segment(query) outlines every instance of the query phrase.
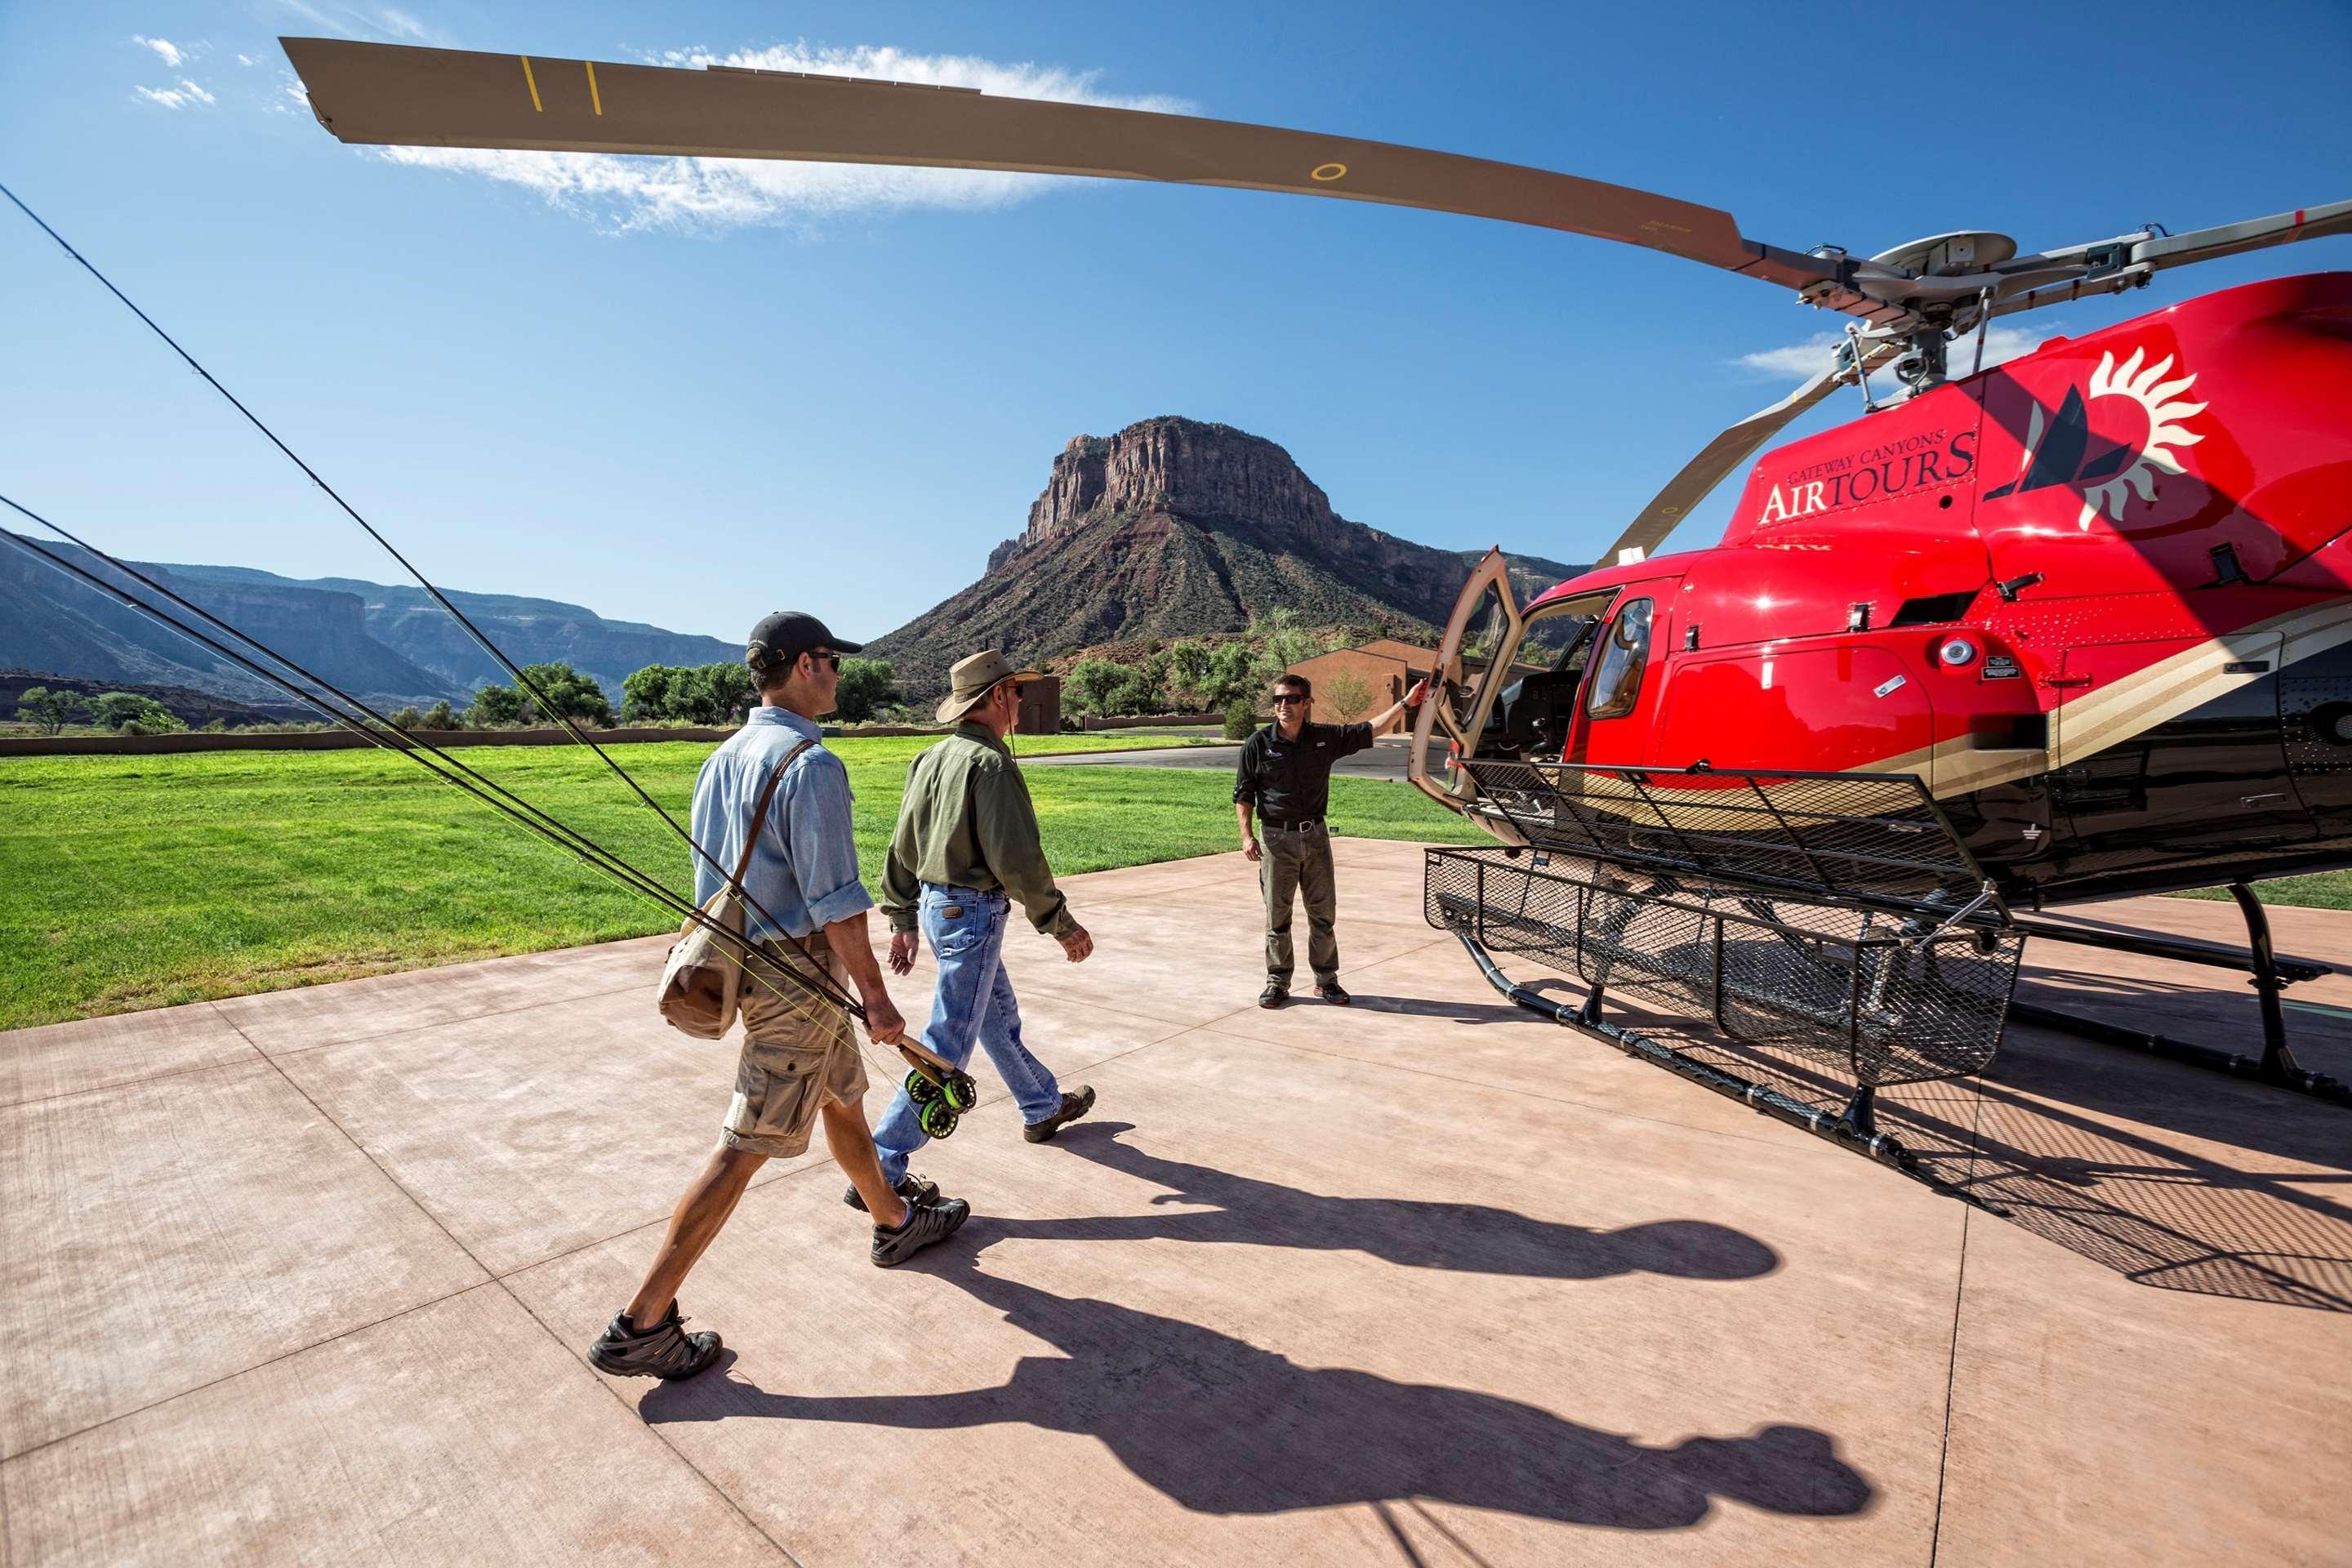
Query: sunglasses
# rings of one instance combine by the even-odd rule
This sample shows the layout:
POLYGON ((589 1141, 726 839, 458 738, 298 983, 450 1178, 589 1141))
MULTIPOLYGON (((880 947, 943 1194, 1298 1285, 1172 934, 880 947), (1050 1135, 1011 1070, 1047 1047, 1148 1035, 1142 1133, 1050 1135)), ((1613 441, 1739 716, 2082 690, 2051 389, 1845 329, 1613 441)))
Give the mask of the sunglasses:
POLYGON ((1287 705, 1304 705, 1312 700, 1307 696, 1286 693, 1272 695, 1271 703, 1277 706, 1287 705))
POLYGON ((843 656, 836 652, 822 650, 810 650, 809 655, 814 663, 824 665, 837 674, 841 668, 843 656))

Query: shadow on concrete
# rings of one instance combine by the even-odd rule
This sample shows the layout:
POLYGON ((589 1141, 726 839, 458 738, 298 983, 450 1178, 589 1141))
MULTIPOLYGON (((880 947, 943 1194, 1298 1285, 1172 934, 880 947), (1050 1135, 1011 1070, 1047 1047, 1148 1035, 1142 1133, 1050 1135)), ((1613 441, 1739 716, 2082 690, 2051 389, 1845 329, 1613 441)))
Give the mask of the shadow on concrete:
MULTIPOLYGON (((2352 1311, 2352 1204, 2308 1188, 2346 1186, 2352 1169, 2352 1115, 2291 1093, 2022 1026, 2011 1026, 1988 1079, 1901 1086, 1881 1091, 1879 1121, 1938 1177, 2008 1209, 2009 1222, 2137 1282, 2161 1289, 2330 1311, 2352 1311)), ((1611 997, 1612 1017, 1701 1059, 1835 1113, 1852 1086, 1843 1066, 1783 1049, 1731 1042, 1685 1017, 1627 1005, 1611 997)), ((1609 1048, 1563 1029, 1562 1048, 1609 1048)))
POLYGON ((1485 1393, 1392 1380, 1352 1369, 1305 1367, 1225 1333, 1098 1299, 1066 1299, 980 1268, 969 1254, 952 1255, 930 1269, 1004 1314, 1007 1321, 1064 1352, 1021 1359, 1003 1386, 938 1394, 814 1397, 770 1393, 724 1369, 648 1393, 638 1407, 649 1424, 764 1417, 930 1430, 1015 1423, 1099 1439, 1130 1472, 1186 1509, 1211 1514, 1254 1514, 1417 1499, 1563 1522, 1633 1530, 1680 1530, 1703 1521, 1718 1497, 1781 1514, 1831 1517, 1858 1514, 1873 1501, 1873 1485, 1841 1457, 1832 1436, 1810 1427, 1775 1424, 1738 1437, 1692 1437, 1659 1447, 1564 1419, 1535 1405, 1485 1393))
POLYGON ((1356 993, 1350 1005, 1357 1011, 1438 1019, 1472 1026, 1524 1021, 1528 1015, 1509 1003, 1492 1004, 1385 996, 1356 993))
POLYGON ((1072 1128, 1056 1139, 1056 1147, 1170 1192, 1151 1197, 1152 1205, 1202 1205, 1196 1212, 1040 1219, 991 1218, 974 1228, 976 1239, 1108 1240, 1159 1239, 1361 1252, 1399 1266, 1544 1279, 1593 1279, 1643 1272, 1696 1279, 1735 1280, 1769 1275, 1780 1262, 1772 1247, 1739 1230, 1704 1221, 1679 1219, 1650 1222, 1611 1231, 1544 1221, 1493 1206, 1407 1199, 1331 1196, 1149 1153, 1123 1140, 1132 1124, 1093 1121, 1072 1128))

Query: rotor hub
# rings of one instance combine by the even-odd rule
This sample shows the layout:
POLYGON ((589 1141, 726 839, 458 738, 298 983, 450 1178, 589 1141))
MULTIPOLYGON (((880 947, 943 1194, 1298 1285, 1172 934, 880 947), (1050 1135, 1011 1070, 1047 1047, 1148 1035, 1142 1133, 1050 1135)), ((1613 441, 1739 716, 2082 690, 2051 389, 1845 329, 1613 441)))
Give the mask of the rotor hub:
POLYGON ((1955 277, 1988 271, 2015 258, 2019 244, 2009 236, 1989 231, 1955 231, 1909 242, 1871 258, 1875 263, 1922 277, 1955 277))

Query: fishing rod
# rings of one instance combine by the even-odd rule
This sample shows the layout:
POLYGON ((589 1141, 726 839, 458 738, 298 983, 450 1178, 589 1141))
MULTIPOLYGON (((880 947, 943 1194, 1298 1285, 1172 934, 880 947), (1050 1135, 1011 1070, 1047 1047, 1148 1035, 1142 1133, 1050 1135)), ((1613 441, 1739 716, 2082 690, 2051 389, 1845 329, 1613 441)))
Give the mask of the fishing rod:
MULTIPOLYGON (((249 671, 383 750, 404 753, 436 777, 475 796, 617 882, 710 931, 724 955, 748 978, 760 982, 781 999, 789 1000, 772 980, 747 962, 759 950, 747 937, 712 920, 700 908, 587 837, 272 647, 6 495, 0 495, 1 503, 256 650, 382 728, 374 730, 231 647, 145 603, 125 589, 25 537, 0 529, 0 537, 123 603, 137 613, 249 671), (395 746, 385 732, 407 743, 395 746)), ((863 1023, 864 1008, 825 976, 815 981, 773 953, 761 955, 766 964, 818 998, 833 1001, 863 1023)))
MULTIPOLYGON (((173 338, 4 183, 0 192, 193 369, 405 570, 488 656, 536 700, 539 710, 551 717, 578 742, 587 747, 698 856, 724 876, 730 869, 719 863, 613 758, 549 700, 545 693, 438 588, 310 466, 173 338)), ((773 929, 783 927, 747 889, 739 889, 747 905, 773 929)))

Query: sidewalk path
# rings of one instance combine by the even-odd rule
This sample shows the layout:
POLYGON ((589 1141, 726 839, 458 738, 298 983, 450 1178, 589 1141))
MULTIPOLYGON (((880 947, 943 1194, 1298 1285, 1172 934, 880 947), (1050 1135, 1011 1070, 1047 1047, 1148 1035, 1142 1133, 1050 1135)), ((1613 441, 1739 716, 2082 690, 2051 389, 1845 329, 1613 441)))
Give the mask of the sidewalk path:
MULTIPOLYGON (((1071 879, 1072 901, 1100 945, 1083 968, 1023 932, 1008 947, 1031 1044, 1100 1109, 1050 1146, 1025 1144, 1002 1088, 917 1167, 973 1200, 979 1216, 950 1247, 881 1272, 823 1153, 768 1167, 686 1291, 684 1311, 726 1335, 732 1359, 684 1386, 604 1379, 581 1352, 629 1292, 729 1097, 734 1045, 686 1040, 653 1015, 658 939, 420 972, 0 1035, 0 1558, 10 1563, 914 1564, 2329 1563, 2352 1533, 2352 1113, 2126 1053, 2015 1030, 1990 1081, 1891 1093, 1881 1121, 2013 1210, 1999 1220, 1503 1003, 1419 913, 1419 852, 1410 845, 1340 839, 1341 952, 1357 1006, 1261 1012, 1252 872, 1234 854, 1071 879)), ((2246 1037, 2253 1000, 2237 977, 2053 948, 2036 983, 2138 1017, 2246 1037)), ((2297 987, 2315 1066, 2352 1064, 2352 984, 2297 987)), ((2352 952, 2352 916, 2280 910, 2282 950, 2352 952)), ((2163 915, 2228 939, 2231 907, 2172 902, 2163 915)), ((929 969, 896 989, 910 1016, 924 1014, 929 969)))

